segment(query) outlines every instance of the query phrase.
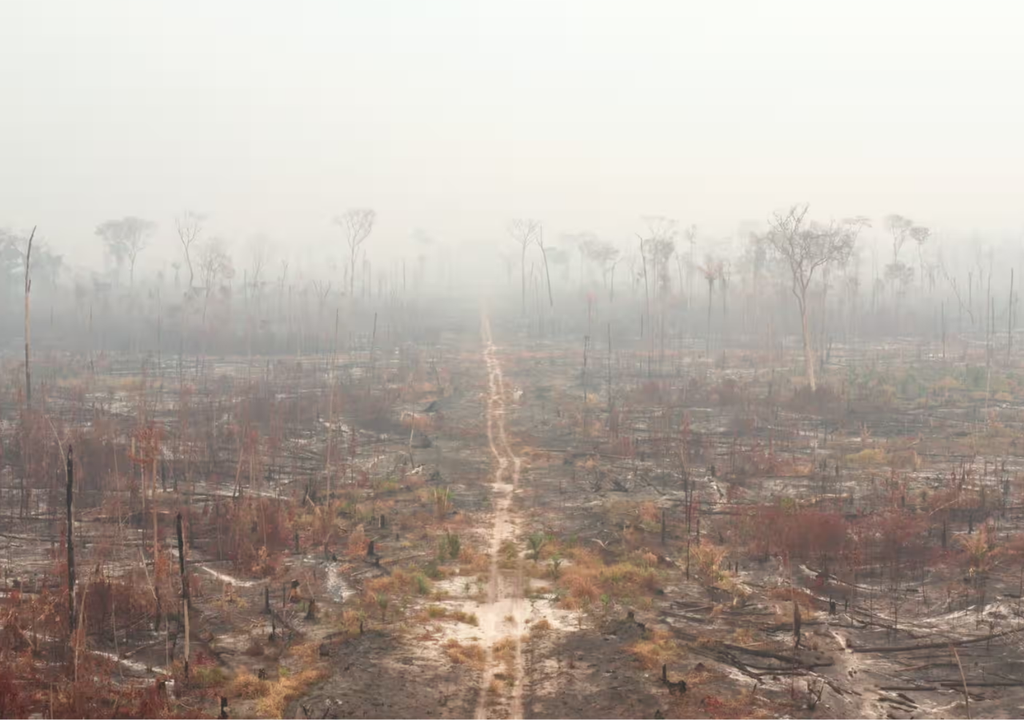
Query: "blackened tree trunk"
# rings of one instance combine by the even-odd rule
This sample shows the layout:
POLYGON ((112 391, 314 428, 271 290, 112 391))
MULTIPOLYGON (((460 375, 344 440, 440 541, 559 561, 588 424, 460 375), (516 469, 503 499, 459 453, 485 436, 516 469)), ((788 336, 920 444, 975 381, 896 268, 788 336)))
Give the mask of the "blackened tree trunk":
POLYGON ((73 450, 69 445, 66 463, 66 499, 67 521, 67 550, 68 584, 69 634, 73 635, 76 628, 75 603, 75 570, 74 547, 73 518, 73 450))
POLYGON ((24 303, 24 315, 25 331, 24 338, 26 393, 26 408, 31 411, 31 380, 30 357, 30 294, 31 286, 30 261, 32 245, 36 228, 34 227, 29 238, 25 258, 25 269, 24 288, 25 292, 24 303))
POLYGON ((190 645, 189 607, 190 598, 184 550, 183 533, 183 520, 180 511, 176 518, 176 527, 179 556, 180 574, 182 586, 182 594, 184 625, 184 675, 187 682, 189 675, 190 645))

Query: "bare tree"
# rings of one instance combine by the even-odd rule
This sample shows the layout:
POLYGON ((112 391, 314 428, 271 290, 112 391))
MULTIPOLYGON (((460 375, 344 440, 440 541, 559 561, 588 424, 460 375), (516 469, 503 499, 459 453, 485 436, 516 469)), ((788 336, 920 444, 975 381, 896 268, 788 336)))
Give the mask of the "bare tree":
POLYGON ((654 216, 644 218, 648 230, 646 238, 642 238, 640 247, 645 267, 650 264, 650 271, 655 283, 655 295, 661 297, 670 284, 670 279, 668 273, 668 263, 675 250, 675 241, 679 234, 678 221, 667 217, 654 216))
POLYGON ((508 223, 508 231, 511 236, 520 247, 521 251, 522 307, 522 314, 526 314, 526 265, 525 260, 528 247, 539 238, 542 232, 542 225, 540 221, 533 219, 514 219, 508 223))
POLYGON ((544 264, 545 273, 547 288, 549 299, 549 305, 553 308, 553 297, 551 287, 547 251, 544 245, 542 228, 539 228, 536 239, 536 243, 541 251, 544 264))
POLYGON ((788 266, 791 273, 791 290, 797 302, 800 313, 806 375, 809 387, 812 391, 816 389, 813 352, 808 317, 808 291, 816 271, 831 264, 846 262, 850 255, 860 226, 847 221, 831 222, 827 225, 807 221, 808 205, 792 206, 788 211, 776 213, 770 222, 770 228, 765 238, 771 248, 788 266))
POLYGON ((25 256, 24 299, 24 336, 26 395, 26 408, 31 412, 31 379, 30 356, 30 303, 31 281, 31 252, 36 229, 34 226, 28 240, 25 256))
POLYGON ((131 216, 116 220, 109 220, 99 225, 96 229, 95 234, 102 238, 108 252, 115 261, 119 269, 126 258, 130 269, 130 285, 133 286, 134 278, 134 268, 139 254, 146 246, 148 239, 156 228, 155 223, 136 217, 131 216))
POLYGON ((913 226, 913 222, 908 218, 895 214, 886 216, 885 221, 892 237, 893 257, 893 263, 898 265, 900 252, 905 243, 910 236, 910 232, 913 226))
POLYGON ((697 227, 694 223, 685 228, 684 235, 689 256, 687 263, 687 276, 688 280, 687 287, 687 304, 689 307, 692 303, 692 295, 694 283, 694 279, 693 274, 696 269, 695 258, 695 253, 697 242, 697 227))
POLYGON ((194 271, 190 251, 192 247, 198 240, 203 228, 205 217, 187 209, 175 219, 177 232, 180 241, 183 248, 186 265, 189 271, 189 291, 193 287, 194 279, 194 271))
POLYGON ((931 235, 930 229, 923 226, 916 225, 910 228, 909 233, 911 237, 916 243, 918 247, 919 267, 919 271, 920 281, 923 287, 925 279, 923 257, 923 247, 929 239, 931 235))
POLYGON ((265 234, 258 234, 250 238, 248 245, 249 253, 249 282, 257 301, 258 309, 262 286, 262 276, 270 259, 271 251, 271 242, 265 234))
POLYGON ((708 288, 707 318, 706 337, 706 356, 710 358, 711 326, 713 293, 715 282, 723 276, 723 262, 714 258, 710 253, 706 258, 704 264, 699 269, 707 284, 708 288))
POLYGON ((204 292, 203 323, 205 324, 209 297, 219 281, 233 277, 234 273, 234 266, 226 250, 224 241, 220 238, 214 237, 201 245, 199 249, 198 265, 204 292))
POLYGON ((604 286, 607 287, 609 283, 609 273, 613 272, 620 250, 610 243, 599 240, 593 235, 588 234, 580 236, 584 239, 580 243, 581 253, 583 257, 599 267, 601 273, 604 286))
POLYGON ((342 228, 350 253, 349 296, 354 296, 355 262, 357 252, 361 244, 365 241, 372 231, 376 216, 375 210, 367 208, 355 208, 347 211, 342 215, 335 218, 335 223, 342 228))

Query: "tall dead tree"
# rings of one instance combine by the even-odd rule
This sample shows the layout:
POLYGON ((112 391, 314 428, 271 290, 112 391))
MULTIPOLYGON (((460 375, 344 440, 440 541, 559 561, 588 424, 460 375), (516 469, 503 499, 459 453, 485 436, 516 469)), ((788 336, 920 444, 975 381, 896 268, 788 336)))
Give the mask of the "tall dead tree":
POLYGON ((26 409, 31 411, 31 379, 30 356, 30 302, 31 280, 31 253, 36 227, 33 228, 28 241, 25 257, 25 270, 24 287, 25 293, 24 304, 25 344, 24 342, 25 358, 26 402, 26 409))
POLYGON ((542 230, 542 225, 540 221, 533 219, 520 219, 511 220, 508 225, 508 232, 516 243, 520 246, 521 256, 521 279, 522 315, 526 315, 526 264, 525 260, 528 247, 540 237, 542 230))
POLYGON ((540 228, 537 234, 536 243, 541 251, 544 265, 546 282, 549 301, 549 306, 553 308, 553 298, 551 286, 549 268, 548 263, 547 252, 543 242, 543 235, 542 228, 540 228))
POLYGON ((134 276, 134 269, 138 256, 146 246, 148 238, 156 227, 154 223, 137 217, 126 217, 119 220, 109 220, 98 226, 95 233, 103 239, 108 251, 118 265, 118 271, 125 258, 128 262, 130 273, 130 286, 133 286, 134 276))
POLYGON ((885 222, 890 232, 892 238, 893 258, 893 265, 899 264, 899 256, 903 246, 911 235, 911 231, 913 227, 913 222, 907 218, 894 213, 885 217, 885 222))
POLYGON ((706 326, 706 356, 710 359, 711 331, 712 309, 713 294, 715 282, 718 280, 722 273, 722 261, 716 260, 713 256, 707 255, 704 265, 699 268, 701 273, 708 285, 708 296, 706 326))
POLYGON ((347 211, 342 215, 335 218, 335 223, 342 229, 350 254, 349 293, 350 297, 354 297, 355 265, 356 255, 360 246, 368 237, 372 231, 376 216, 375 210, 367 208, 355 208, 347 211))
POLYGON ((178 546, 184 622, 184 676, 187 682, 189 675, 190 647, 190 636, 189 615, 190 597, 184 550, 182 513, 178 512, 176 518, 176 529, 178 546))
POLYGON ((73 448, 69 444, 66 463, 66 504, 67 540, 66 544, 67 550, 69 622, 69 636, 73 636, 76 628, 75 607, 75 571, 74 548, 73 517, 73 448))
POLYGON ((845 263, 850 256, 860 226, 849 221, 831 222, 826 225, 811 222, 807 220, 808 205, 793 205, 788 211, 776 213, 770 222, 770 228, 765 238, 772 250, 787 264, 791 274, 791 290, 797 302, 800 314, 806 376, 809 387, 813 392, 816 388, 813 350, 810 335, 808 297, 808 292, 815 274, 818 270, 831 264, 845 263))
POLYGON ((175 219, 177 233, 184 252, 185 259, 189 272, 189 290, 191 290, 194 282, 194 271, 190 251, 191 247, 197 242, 202 231, 204 217, 194 212, 187 210, 175 219))

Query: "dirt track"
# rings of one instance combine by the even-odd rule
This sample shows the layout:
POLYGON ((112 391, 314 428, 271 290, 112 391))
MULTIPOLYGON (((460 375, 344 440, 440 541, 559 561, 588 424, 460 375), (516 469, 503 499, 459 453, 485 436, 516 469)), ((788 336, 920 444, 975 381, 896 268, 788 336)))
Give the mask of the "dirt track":
POLYGON ((484 675, 476 711, 476 718, 487 718, 490 704, 504 704, 502 700, 489 691, 495 668, 494 645, 510 636, 516 651, 508 713, 513 718, 522 718, 523 660, 521 638, 526 612, 523 596, 523 577, 522 558, 517 559, 514 570, 504 571, 498 567, 503 542, 514 540, 518 520, 511 504, 520 479, 521 461, 513 452, 507 437, 505 425, 506 404, 504 379, 491 334, 488 317, 484 314, 482 321, 483 354, 488 374, 488 392, 486 418, 489 448, 497 464, 494 474, 495 511, 490 539, 490 563, 486 602, 478 603, 475 611, 479 619, 486 656, 484 675))

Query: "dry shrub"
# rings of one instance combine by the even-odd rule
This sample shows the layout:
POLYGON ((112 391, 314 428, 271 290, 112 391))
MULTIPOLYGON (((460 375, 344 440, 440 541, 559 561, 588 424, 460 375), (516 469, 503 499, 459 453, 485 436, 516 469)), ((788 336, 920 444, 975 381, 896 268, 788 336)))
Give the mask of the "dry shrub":
POLYGON ((449 619, 474 626, 479 625, 479 620, 476 614, 467 612, 460 610, 451 610, 440 605, 433 604, 425 607, 425 614, 427 619, 432 620, 440 620, 449 619))
POLYGON ((239 697, 245 699, 253 699, 263 697, 269 692, 270 684, 267 680, 261 680, 246 669, 242 669, 233 679, 226 690, 228 697, 239 697))
POLYGON ((678 649, 670 634, 661 630, 655 629, 647 633, 645 638, 630 646, 627 651, 635 657, 645 669, 653 671, 660 670, 661 666, 673 660, 677 655, 678 649))
POLYGON ((474 626, 479 626, 479 620, 476 614, 462 611, 455 611, 451 613, 451 618, 457 621, 474 626))
POLYGON ((489 569, 490 559, 489 555, 478 552, 464 545, 461 549, 460 556, 460 573, 466 575, 476 575, 485 572, 489 569))
POLYGON ((575 573, 566 578, 566 584, 570 591, 570 597, 577 600, 582 600, 592 602, 597 601, 600 596, 600 592, 594 581, 594 577, 589 574, 575 573))
POLYGON ((510 676, 514 675, 516 658, 516 643, 514 638, 510 636, 505 636, 492 645, 492 656, 496 661, 500 661, 504 666, 506 673, 510 676))
POLYGON ((534 634, 542 634, 548 632, 552 629, 552 625, 547 618, 542 618, 531 625, 531 632, 534 634))
POLYGON ((320 643, 314 641, 300 644, 292 648, 291 655, 302 662, 305 665, 311 665, 320 661, 319 649, 320 643))
POLYGON ((715 545, 705 540, 699 545, 692 547, 691 554, 697 573, 705 582, 714 585, 725 579, 725 574, 721 569, 721 564, 728 552, 725 547, 715 545))
POLYGON ((575 568, 586 569, 595 569, 604 565, 603 561, 597 553, 585 547, 574 547, 568 549, 567 553, 571 559, 572 564, 575 568))
POLYGON ((661 516, 661 512, 653 502, 648 501, 640 504, 638 510, 639 517, 642 522, 653 524, 660 524, 661 516))
POLYGON ((636 562, 645 569, 656 567, 658 563, 658 556, 648 550, 643 550, 645 551, 638 552, 638 556, 636 562))
POLYGON ((756 706, 757 698, 750 694, 745 693, 729 698, 725 698, 715 695, 706 695, 700 700, 700 705, 709 718, 716 720, 724 720, 736 718, 762 718, 771 717, 772 713, 756 706))
POLYGON ((640 591, 653 592, 657 589, 657 575, 653 569, 638 566, 629 562, 622 562, 603 568, 599 574, 601 584, 611 595, 637 595, 640 591))
POLYGON ((21 682, 14 679, 21 676, 14 667, 6 667, 0 666, 0 717, 5 718, 28 717, 32 706, 32 698, 28 688, 21 682))
POLYGON ((351 556, 365 556, 368 546, 369 541, 366 535, 363 525, 359 525, 348 535, 347 550, 347 554, 351 556))
POLYGON ((244 654, 250 657, 259 657, 265 655, 265 649, 261 640, 255 637, 251 637, 249 642, 244 651, 244 654))
POLYGON ((859 466, 872 466, 881 465, 886 462, 887 456, 884 449, 877 448, 875 449, 866 449, 856 453, 850 454, 845 456, 844 461, 848 464, 859 466))
MULTIPOLYGON (((800 606, 802 610, 814 611, 821 602, 815 596, 804 590, 796 589, 785 587, 778 587, 770 590, 768 594, 770 598, 782 601, 796 602, 800 606)), ((805 615, 805 619, 809 619, 805 615)))
POLYGON ((887 457, 891 468, 898 470, 917 470, 921 463, 920 458, 915 450, 909 449, 910 450, 899 451, 892 453, 887 457))
POLYGON ((445 644, 445 649, 448 656, 451 661, 456 664, 461 664, 480 669, 483 668, 485 660, 485 651, 478 643, 470 643, 464 644, 453 638, 448 640, 445 644))
POLYGON ((282 718, 289 702, 295 700, 307 691, 311 686, 327 677, 328 673, 322 669, 307 669, 292 675, 285 676, 274 682, 269 682, 267 692, 260 698, 255 711, 260 715, 272 718, 282 718))
POLYGON ((116 612, 118 626, 122 628, 145 624, 145 620, 151 617, 155 609, 155 599, 148 585, 101 578, 87 583, 85 588, 79 590, 79 596, 85 598, 85 621, 89 632, 105 635, 112 629, 112 614, 116 612))

